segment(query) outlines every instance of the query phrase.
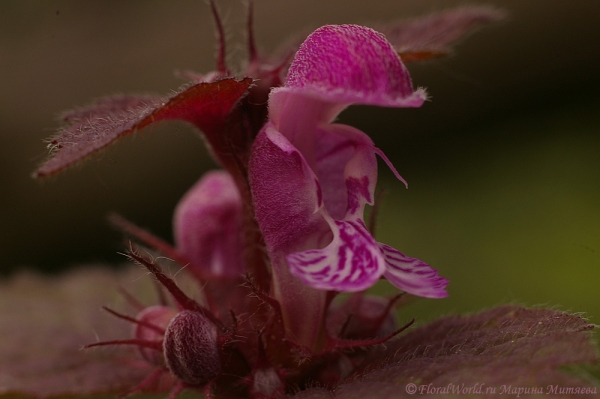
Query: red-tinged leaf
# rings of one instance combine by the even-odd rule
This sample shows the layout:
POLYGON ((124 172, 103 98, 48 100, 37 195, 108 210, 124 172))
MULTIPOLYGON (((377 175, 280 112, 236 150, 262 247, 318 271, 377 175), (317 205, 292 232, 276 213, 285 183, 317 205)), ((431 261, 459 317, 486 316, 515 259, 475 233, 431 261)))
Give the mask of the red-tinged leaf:
POLYGON ((405 62, 418 61, 442 56, 450 52, 450 46, 455 42, 482 25, 500 20, 504 17, 504 12, 488 7, 463 7, 434 14, 411 20, 401 21, 396 24, 378 28, 395 48, 405 62))
MULTIPOLYGON (((63 395, 86 395, 110 393, 122 393, 135 386, 156 370, 140 358, 137 348, 125 346, 98 348, 82 350, 82 346, 102 340, 120 339, 131 336, 131 324, 117 318, 103 311, 100 306, 109 304, 124 305, 125 299, 119 297, 116 290, 119 285, 135 282, 136 296, 153 289, 151 281, 140 279, 145 273, 137 269, 119 273, 98 269, 86 269, 53 278, 24 273, 0 284, 0 395, 16 394, 42 398, 63 395)), ((164 375, 160 391, 166 391, 170 388, 164 375)))
POLYGON ((34 173, 34 177, 43 177, 57 173, 116 141, 120 137, 134 132, 152 123, 164 120, 180 119, 190 122, 204 132, 212 143, 211 137, 221 134, 226 123, 228 115, 234 106, 245 94, 252 83, 252 79, 246 78, 240 81, 230 78, 208 83, 200 83, 185 87, 173 96, 166 98, 147 96, 120 96, 101 99, 91 106, 66 113, 62 118, 70 124, 64 127, 50 142, 49 147, 52 153, 50 159, 34 173))
POLYGON ((104 117, 110 117, 110 115, 118 113, 134 113, 139 109, 147 107, 151 105, 160 103, 162 100, 159 96, 143 95, 119 95, 97 99, 91 106, 78 108, 63 113, 60 119, 74 124, 83 122, 88 119, 96 119, 104 117))
POLYGON ((470 316, 450 316, 416 329, 385 345, 374 350, 362 361, 362 369, 333 389, 315 388, 293 395, 293 399, 354 399, 420 397, 462 396, 470 392, 461 390, 472 388, 469 397, 485 397, 487 388, 495 389, 495 396, 504 391, 505 396, 517 397, 517 392, 510 389, 535 388, 544 395, 556 388, 579 388, 557 397, 595 397, 598 388, 591 383, 559 369, 560 367, 595 363, 597 359, 597 351, 592 343, 589 331, 594 327, 582 318, 550 309, 528 309, 515 306, 504 306, 470 316), (585 393, 579 396, 575 393, 585 393))

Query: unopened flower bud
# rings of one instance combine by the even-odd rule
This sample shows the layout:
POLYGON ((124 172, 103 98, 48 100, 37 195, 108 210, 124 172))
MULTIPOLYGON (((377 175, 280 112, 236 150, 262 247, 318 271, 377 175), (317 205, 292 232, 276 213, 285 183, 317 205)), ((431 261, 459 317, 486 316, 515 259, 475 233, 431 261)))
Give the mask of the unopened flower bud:
POLYGON ((167 366, 173 375, 189 386, 203 386, 216 377, 221 372, 221 362, 217 342, 217 327, 209 320, 199 312, 188 310, 184 310, 177 314, 171 321, 166 330, 163 343, 163 351, 167 366))
POLYGON ((244 274, 242 227, 242 200, 232 177, 226 171, 212 171, 203 176, 185 195, 177 206, 174 217, 174 233, 177 249, 191 261, 190 267, 199 267, 206 268, 213 276, 235 278, 244 274))
MULTIPOLYGON (((137 324, 134 329, 133 334, 135 339, 150 341, 162 341, 164 335, 164 331, 173 317, 177 314, 177 310, 166 306, 151 306, 144 309, 137 315, 136 319, 143 323, 146 323, 156 327, 155 329, 143 324, 137 324)), ((144 359, 150 363, 160 367, 165 367, 165 362, 163 353, 154 349, 140 346, 139 350, 144 359)))

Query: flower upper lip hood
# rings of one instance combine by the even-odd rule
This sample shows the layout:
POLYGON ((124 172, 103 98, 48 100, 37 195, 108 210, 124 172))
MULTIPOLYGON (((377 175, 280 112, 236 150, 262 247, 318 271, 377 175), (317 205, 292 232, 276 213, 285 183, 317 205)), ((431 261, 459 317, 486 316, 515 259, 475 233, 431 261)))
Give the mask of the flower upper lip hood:
POLYGON ((426 297, 445 297, 448 281, 423 262, 406 256, 391 247, 376 242, 362 221, 365 204, 372 204, 377 176, 376 154, 381 156, 401 180, 389 161, 365 133, 349 126, 329 123, 349 104, 366 104, 393 107, 419 107, 427 97, 423 89, 414 91, 409 74, 396 52, 383 35, 369 28, 353 25, 323 26, 309 36, 299 49, 290 67, 284 87, 272 89, 269 100, 269 121, 257 138, 253 148, 249 171, 257 219, 272 259, 275 285, 279 274, 290 280, 286 269, 305 284, 318 289, 342 291, 359 291, 370 287, 384 274, 392 284, 407 292, 426 297))
POLYGON ((414 91, 408 71, 402 63, 395 50, 382 34, 365 27, 354 25, 328 25, 318 29, 309 36, 296 53, 294 60, 288 71, 285 86, 272 89, 269 104, 270 120, 277 125, 284 110, 287 97, 291 94, 298 94, 328 103, 331 108, 321 116, 327 122, 331 121, 342 109, 351 104, 363 104, 394 107, 420 107, 427 97, 423 88, 414 91))

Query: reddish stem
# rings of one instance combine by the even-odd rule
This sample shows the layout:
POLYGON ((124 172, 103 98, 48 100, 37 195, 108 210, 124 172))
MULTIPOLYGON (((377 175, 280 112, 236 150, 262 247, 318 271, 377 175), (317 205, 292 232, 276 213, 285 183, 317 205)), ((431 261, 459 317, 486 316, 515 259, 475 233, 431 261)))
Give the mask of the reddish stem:
POLYGON ((121 345, 134 345, 138 346, 157 350, 162 352, 163 348, 162 347, 162 341, 152 341, 137 339, 130 339, 126 340, 120 340, 104 341, 86 345, 82 348, 86 349, 94 347, 102 346, 121 345))
POLYGON ((253 10, 254 8, 254 4, 253 0, 248 0, 248 17, 247 21, 248 37, 248 41, 249 63, 254 63, 257 59, 257 52, 255 43, 254 30, 254 14, 253 10))
POLYGON ((217 70, 224 75, 228 75, 229 73, 227 69, 225 61, 226 53, 226 42, 223 24, 219 14, 214 0, 210 0, 210 5, 211 9, 217 30, 219 46, 217 57, 217 70))
POLYGON ((106 311, 117 317, 150 329, 162 335, 165 335, 165 330, 158 326, 151 323, 136 319, 132 317, 122 314, 111 309, 105 306, 101 307, 106 311))
POLYGON ((111 214, 109 217, 109 222, 122 231, 163 254, 177 263, 182 266, 190 265, 186 268, 202 283, 203 283, 211 279, 210 275, 203 273, 203 269, 194 265, 174 247, 170 244, 117 214, 111 214))
POLYGON ((357 348, 377 345, 382 344, 386 342, 398 334, 405 330, 413 324, 415 320, 413 319, 405 325, 388 335, 384 337, 376 339, 358 340, 349 340, 329 337, 329 342, 326 348, 321 354, 322 355, 326 354, 335 350, 357 348))
POLYGON ((210 312, 195 301, 187 296, 176 284, 176 283, 162 272, 158 267, 147 260, 135 251, 133 249, 128 252, 128 257, 137 263, 146 267, 169 292, 177 302, 183 309, 199 312, 218 326, 223 330, 223 323, 210 312))

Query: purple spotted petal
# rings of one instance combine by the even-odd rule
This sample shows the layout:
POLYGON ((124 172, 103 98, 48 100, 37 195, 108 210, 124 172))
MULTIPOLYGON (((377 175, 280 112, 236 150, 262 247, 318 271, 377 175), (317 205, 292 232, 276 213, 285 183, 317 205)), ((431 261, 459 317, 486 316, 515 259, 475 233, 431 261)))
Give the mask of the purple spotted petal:
POLYGON ((394 248, 385 244, 380 243, 379 246, 384 256, 386 264, 386 270, 384 275, 393 285, 402 290, 411 294, 423 297, 436 298, 442 298, 449 295, 445 289, 449 282, 446 278, 439 276, 437 271, 421 260, 407 256, 394 248))
POLYGON ((233 179, 226 171, 214 171, 208 173, 187 192, 176 208, 173 222, 175 239, 177 249, 193 263, 189 267, 199 267, 208 269, 213 276, 232 277, 238 277, 244 273, 242 229, 242 201, 240 195, 233 179))
POLYGON ((377 166, 373 144, 370 138, 364 133, 350 126, 338 124, 329 124, 317 128, 315 147, 315 171, 321 186, 324 204, 329 215, 336 220, 347 219, 348 212, 356 217, 361 218, 365 203, 371 203, 377 177, 377 166))
POLYGON ((326 248, 305 251, 288 255, 287 259, 291 272, 307 284, 315 288, 340 291, 360 291, 371 287, 379 278, 385 270, 385 263, 379 248, 377 244, 364 225, 361 220, 353 221, 334 221, 330 222, 334 237, 332 241, 326 248))
POLYGON ((319 180, 321 187, 324 204, 327 211, 333 219, 342 219, 345 217, 348 201, 348 197, 346 184, 344 173, 346 165, 355 152, 356 145, 354 141, 343 135, 334 133, 330 128, 331 124, 325 127, 321 127, 317 130, 315 148, 315 172, 319 180))

